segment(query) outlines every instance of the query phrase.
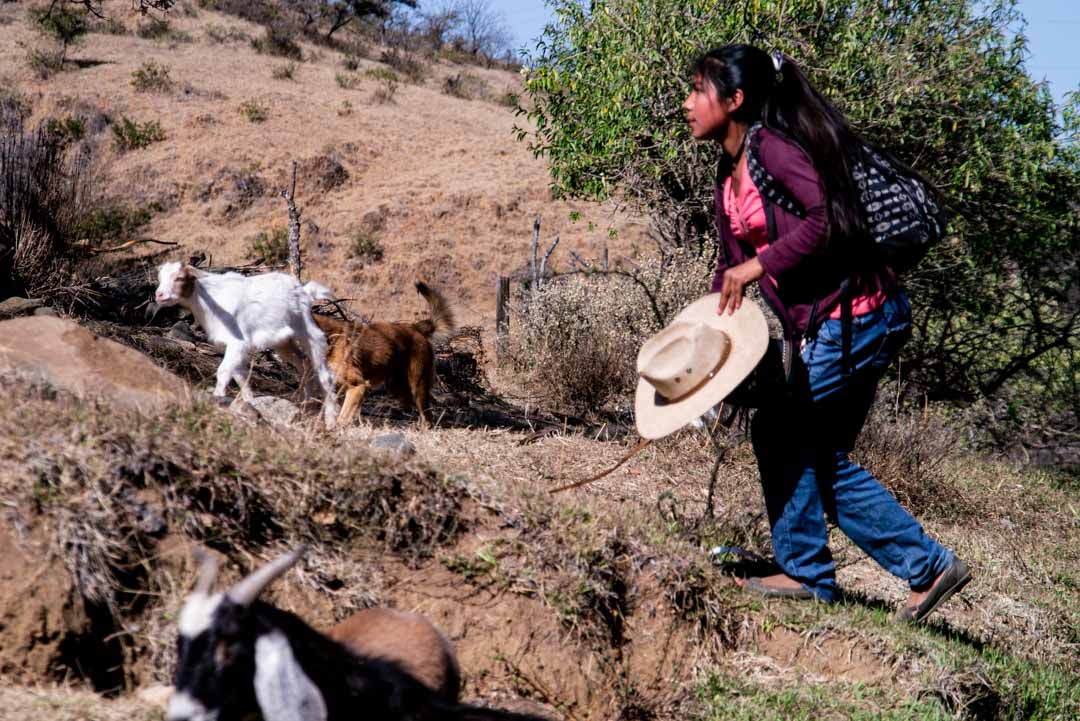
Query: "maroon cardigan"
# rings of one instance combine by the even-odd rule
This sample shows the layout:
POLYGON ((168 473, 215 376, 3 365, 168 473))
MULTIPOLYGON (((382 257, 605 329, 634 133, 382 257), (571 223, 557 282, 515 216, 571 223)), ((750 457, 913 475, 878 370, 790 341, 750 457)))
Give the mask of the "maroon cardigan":
MULTIPOLYGON (((868 270, 858 268, 849 242, 830 238, 825 192, 819 175, 806 152, 795 142, 771 129, 762 127, 758 155, 761 164, 805 208, 805 218, 800 218, 776 205, 771 205, 777 237, 757 256, 766 274, 776 280, 775 285, 767 276, 759 281, 765 299, 779 315, 787 336, 796 340, 806 334, 813 314, 814 324, 811 331, 840 303, 842 281, 851 278, 854 292, 860 294, 870 288, 890 288, 896 281, 887 269, 868 270)), ((717 268, 712 283, 712 292, 719 292, 725 270, 756 256, 754 246, 735 238, 723 201, 723 183, 732 170, 729 159, 718 172, 714 196, 717 228, 720 240, 717 268)))

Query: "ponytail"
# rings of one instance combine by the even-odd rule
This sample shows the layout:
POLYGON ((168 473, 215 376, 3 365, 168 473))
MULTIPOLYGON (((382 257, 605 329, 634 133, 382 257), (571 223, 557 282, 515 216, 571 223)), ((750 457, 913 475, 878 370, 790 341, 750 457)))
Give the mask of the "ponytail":
POLYGON ((853 238, 868 233, 859 201, 859 189, 853 178, 853 165, 866 144, 834 105, 813 87, 802 71, 790 60, 777 53, 773 56, 779 66, 775 83, 764 104, 761 119, 765 126, 774 129, 798 142, 810 157, 825 186, 832 234, 844 238, 853 238))

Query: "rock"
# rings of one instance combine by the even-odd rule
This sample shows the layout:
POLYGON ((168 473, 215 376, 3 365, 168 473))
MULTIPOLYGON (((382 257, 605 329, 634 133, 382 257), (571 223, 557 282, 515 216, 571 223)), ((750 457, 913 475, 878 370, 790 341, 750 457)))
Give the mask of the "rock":
POLYGON ((17 297, 10 297, 0 303, 0 319, 13 318, 19 316, 28 315, 32 313, 43 305, 40 300, 17 297))
POLYGON ((177 321, 170 329, 166 335, 171 338, 193 343, 197 341, 193 331, 188 323, 184 321, 177 321))
POLYGON ((33 312, 33 316, 59 317, 59 315, 53 308, 46 306, 42 306, 37 308, 33 312))
POLYGON ((369 441, 369 447, 394 453, 406 457, 414 455, 416 451, 415 447, 409 440, 399 433, 389 433, 375 437, 369 441))
POLYGON ((272 396, 257 396, 249 403, 262 418, 274 425, 290 425, 300 416, 300 409, 294 404, 286 399, 272 396))
POLYGON ((0 371, 13 371, 85 398, 96 397, 145 411, 156 411, 171 403, 192 401, 198 394, 185 381, 157 365, 142 353, 96 335, 71 320, 41 316, 0 321, 0 371))
POLYGON ((163 709, 167 707, 174 690, 173 686, 169 685, 155 685, 141 689, 136 693, 139 700, 147 704, 163 709))

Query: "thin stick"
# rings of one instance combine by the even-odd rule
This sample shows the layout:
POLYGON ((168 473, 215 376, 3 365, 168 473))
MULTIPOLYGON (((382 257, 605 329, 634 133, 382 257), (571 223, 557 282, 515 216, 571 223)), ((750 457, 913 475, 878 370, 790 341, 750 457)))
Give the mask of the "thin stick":
POLYGON ((541 222, 541 217, 539 213, 534 220, 533 233, 531 248, 531 265, 530 265, 532 280, 532 287, 533 291, 537 290, 541 281, 537 261, 538 244, 541 222))
POLYGON ((87 248, 90 253, 95 254, 100 254, 121 251, 142 243, 152 243, 169 246, 177 246, 178 242, 163 241, 150 238, 141 238, 127 241, 115 247, 98 247, 90 246, 89 241, 78 241, 76 245, 87 248))
POLYGON ((552 244, 543 256, 539 270, 539 276, 534 286, 534 287, 538 288, 540 283, 541 283, 544 275, 547 262, 559 242, 560 238, 557 234, 552 244))

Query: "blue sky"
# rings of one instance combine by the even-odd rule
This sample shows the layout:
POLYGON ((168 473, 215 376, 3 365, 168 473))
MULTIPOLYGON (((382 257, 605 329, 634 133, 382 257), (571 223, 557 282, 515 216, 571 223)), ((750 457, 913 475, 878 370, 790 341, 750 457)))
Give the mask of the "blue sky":
MULTIPOLYGON (((1077 46, 1080 42, 1080 0, 1019 0, 1018 6, 1028 21, 1027 33, 1031 55, 1026 67, 1034 78, 1048 80, 1055 98, 1060 102, 1066 93, 1080 88, 1080 53, 1077 46)), ((490 0, 492 8, 503 14, 514 36, 514 47, 533 46, 532 40, 538 36, 551 15, 543 0, 490 0)))

